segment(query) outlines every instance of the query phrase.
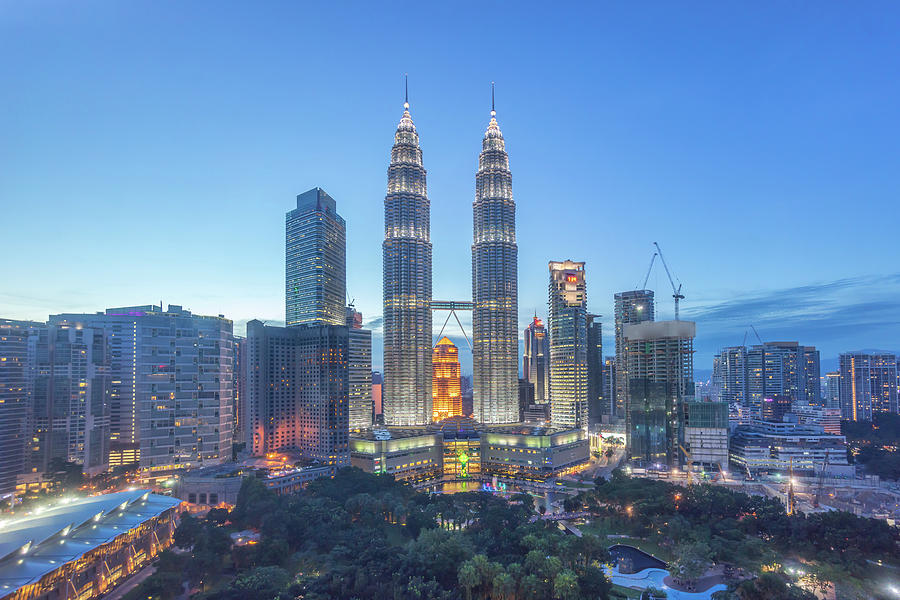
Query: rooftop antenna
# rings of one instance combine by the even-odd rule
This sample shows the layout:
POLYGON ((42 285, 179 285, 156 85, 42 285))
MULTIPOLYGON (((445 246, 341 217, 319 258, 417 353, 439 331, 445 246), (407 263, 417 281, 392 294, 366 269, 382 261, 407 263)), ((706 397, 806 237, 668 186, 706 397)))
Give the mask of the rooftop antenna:
POLYGON ((408 95, 408 73, 405 73, 405 95, 404 108, 407 109, 409 108, 408 95))

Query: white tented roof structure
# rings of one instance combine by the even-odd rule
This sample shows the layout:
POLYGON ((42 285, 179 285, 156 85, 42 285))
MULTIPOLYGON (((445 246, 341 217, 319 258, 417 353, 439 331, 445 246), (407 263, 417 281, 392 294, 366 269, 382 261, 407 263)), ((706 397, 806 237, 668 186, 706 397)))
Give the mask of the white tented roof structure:
POLYGON ((0 598, 21 587, 34 582, 63 565, 108 542, 181 503, 178 499, 155 494, 146 488, 77 499, 22 518, 0 522, 0 598))

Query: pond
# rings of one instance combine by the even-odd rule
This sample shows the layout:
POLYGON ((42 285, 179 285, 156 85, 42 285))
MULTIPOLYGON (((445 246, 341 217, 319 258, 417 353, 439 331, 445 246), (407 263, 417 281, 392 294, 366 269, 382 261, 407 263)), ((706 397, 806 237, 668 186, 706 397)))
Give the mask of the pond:
POLYGON ((639 572, 645 569, 667 569, 667 563, 655 557, 632 546, 617 544, 608 548, 613 564, 616 566, 621 558, 630 559, 634 572, 639 572))

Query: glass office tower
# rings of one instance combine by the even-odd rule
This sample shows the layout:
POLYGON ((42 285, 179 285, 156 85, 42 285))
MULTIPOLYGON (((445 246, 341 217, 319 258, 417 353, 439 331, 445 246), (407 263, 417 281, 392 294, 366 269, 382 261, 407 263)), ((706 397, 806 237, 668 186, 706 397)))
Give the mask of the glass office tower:
POLYGON ((492 106, 491 118, 483 139, 476 180, 476 192, 473 208, 472 282, 473 290, 473 408, 475 417, 479 422, 495 424, 519 421, 518 387, 517 252, 515 228, 515 203, 513 199, 511 177, 505 143, 492 106))
POLYGON ((286 325, 343 325, 345 321, 346 291, 346 244, 345 221, 336 213, 336 202, 322 188, 315 188, 297 196, 297 208, 286 213, 286 325))
POLYGON ((432 246, 430 240, 430 204, 427 196, 426 177, 418 135, 409 111, 409 103, 405 101, 403 114, 396 131, 388 171, 388 189, 385 198, 385 239, 383 243, 383 320, 384 359, 383 410, 385 424, 403 426, 424 425, 432 421, 432 325, 430 304, 432 297, 432 246))
POLYGON ((560 262, 550 261, 549 306, 551 420, 553 427, 568 428, 583 427, 587 425, 588 377, 586 287, 584 263, 567 260, 560 262))

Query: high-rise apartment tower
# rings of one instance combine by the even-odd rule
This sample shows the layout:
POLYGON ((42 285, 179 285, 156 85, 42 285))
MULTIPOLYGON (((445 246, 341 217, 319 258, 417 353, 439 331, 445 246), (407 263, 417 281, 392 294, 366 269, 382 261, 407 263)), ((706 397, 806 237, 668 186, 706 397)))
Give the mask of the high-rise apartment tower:
POLYGON ((628 385, 629 381, 626 358, 628 347, 624 332, 624 325, 649 321, 654 321, 655 315, 654 294, 653 290, 634 290, 614 294, 615 346, 616 362, 615 407, 616 415, 621 418, 625 417, 628 394, 628 385))

